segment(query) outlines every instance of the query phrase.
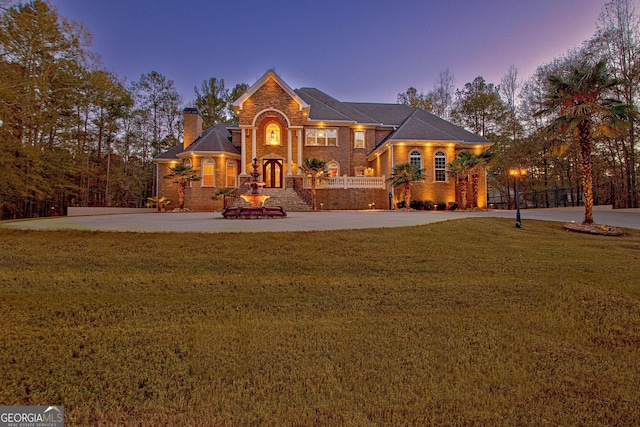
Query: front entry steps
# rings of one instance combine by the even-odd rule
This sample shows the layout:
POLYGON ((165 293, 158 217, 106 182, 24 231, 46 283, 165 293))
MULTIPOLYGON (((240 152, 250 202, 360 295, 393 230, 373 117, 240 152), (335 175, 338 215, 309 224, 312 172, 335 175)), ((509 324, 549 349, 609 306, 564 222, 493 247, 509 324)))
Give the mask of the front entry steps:
MULTIPOLYGON (((266 195, 271 196, 264 202, 264 206, 268 207, 273 206, 280 206, 288 212, 305 212, 312 211, 312 207, 308 204, 291 188, 284 189, 278 188, 260 188, 258 192, 262 195, 266 195)), ((237 206, 244 206, 249 204, 240 198, 237 198, 232 205, 237 206)))

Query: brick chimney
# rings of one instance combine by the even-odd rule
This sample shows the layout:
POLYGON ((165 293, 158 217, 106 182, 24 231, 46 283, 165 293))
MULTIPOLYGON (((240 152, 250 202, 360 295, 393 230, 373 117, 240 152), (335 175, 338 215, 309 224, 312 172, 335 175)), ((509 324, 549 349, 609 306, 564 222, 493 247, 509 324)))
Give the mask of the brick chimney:
POLYGON ((197 108, 186 108, 183 110, 184 132, 183 145, 183 149, 187 149, 194 141, 202 135, 202 125, 203 121, 199 111, 197 108))

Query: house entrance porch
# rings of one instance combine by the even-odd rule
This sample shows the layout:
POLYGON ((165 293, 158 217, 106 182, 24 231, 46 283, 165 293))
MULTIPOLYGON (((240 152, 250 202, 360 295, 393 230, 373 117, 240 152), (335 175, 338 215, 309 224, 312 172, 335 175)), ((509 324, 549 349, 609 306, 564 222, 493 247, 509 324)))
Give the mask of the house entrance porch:
POLYGON ((264 159, 263 162, 262 180, 265 184, 265 188, 283 188, 283 160, 277 159, 264 159))

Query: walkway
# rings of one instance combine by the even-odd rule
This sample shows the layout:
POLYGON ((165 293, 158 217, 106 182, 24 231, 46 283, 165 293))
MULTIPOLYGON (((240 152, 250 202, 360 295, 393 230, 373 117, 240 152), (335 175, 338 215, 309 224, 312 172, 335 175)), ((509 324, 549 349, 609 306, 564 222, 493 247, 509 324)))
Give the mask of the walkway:
MULTIPOLYGON (((462 218, 485 217, 511 218, 515 221, 515 212, 506 210, 479 212, 411 212, 375 210, 366 211, 290 212, 287 218, 279 219, 242 220, 223 219, 220 212, 134 214, 74 217, 57 217, 1 222, 0 229, 61 230, 66 229, 100 231, 142 232, 273 232, 350 229, 414 226, 462 218)), ((595 223, 627 228, 640 229, 640 209, 612 210, 610 206, 597 206, 594 210, 595 223)), ((582 222, 584 209, 574 208, 532 209, 522 210, 521 215, 524 228, 527 220, 542 220, 564 222, 582 222)))

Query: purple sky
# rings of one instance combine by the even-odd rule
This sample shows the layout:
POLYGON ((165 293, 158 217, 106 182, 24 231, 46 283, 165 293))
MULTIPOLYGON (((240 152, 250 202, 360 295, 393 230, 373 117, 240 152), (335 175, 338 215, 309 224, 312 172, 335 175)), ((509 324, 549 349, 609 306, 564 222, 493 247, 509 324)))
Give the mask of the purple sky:
POLYGON ((193 87, 210 77, 224 78, 227 88, 241 82, 252 84, 271 67, 293 88, 315 87, 342 101, 395 102, 397 94, 412 86, 424 91, 430 90, 441 69, 447 67, 453 72, 458 88, 480 75, 497 85, 512 63, 518 68, 521 80, 529 77, 538 66, 580 45, 594 34, 596 20, 606 0, 411 0, 344 0, 189 0, 51 0, 62 16, 81 22, 93 35, 93 51, 101 55, 105 67, 130 82, 139 78, 141 74, 155 70, 173 80, 185 103, 194 98, 193 87))

